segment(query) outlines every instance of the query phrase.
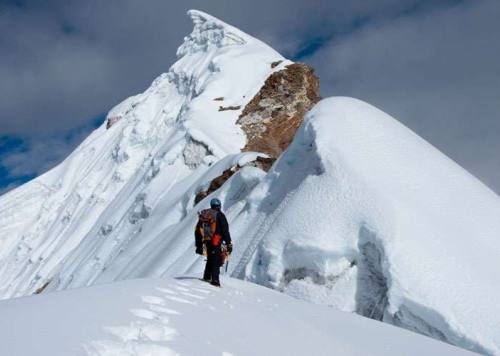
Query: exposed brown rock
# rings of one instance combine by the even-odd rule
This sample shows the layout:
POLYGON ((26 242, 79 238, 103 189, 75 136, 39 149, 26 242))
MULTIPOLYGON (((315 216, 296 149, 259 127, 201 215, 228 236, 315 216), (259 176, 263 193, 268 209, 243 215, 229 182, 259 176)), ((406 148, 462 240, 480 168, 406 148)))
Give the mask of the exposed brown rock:
MULTIPOLYGON (((237 122, 247 135, 247 144, 242 151, 253 151, 265 153, 271 157, 259 157, 245 165, 259 168, 267 172, 280 154, 288 147, 304 118, 306 112, 310 110, 314 104, 320 100, 319 91, 319 80, 314 74, 313 69, 302 63, 289 64, 283 69, 272 74, 268 77, 263 86, 253 99, 247 104, 237 122)), ((226 170, 212 181, 207 189, 196 194, 195 199, 195 205, 218 189, 235 173, 242 168, 238 165, 226 170)), ((240 109, 239 105, 226 107, 220 106, 219 111, 240 109)), ((271 63, 273 68, 279 65, 281 61, 271 63)))
POLYGON ((208 190, 206 191, 201 191, 196 194, 194 201, 194 205, 196 205, 207 196, 209 195, 208 190))
POLYGON ((276 158, 272 157, 264 157, 258 156, 255 160, 248 163, 244 166, 252 166, 260 169, 266 172, 268 172, 276 160, 276 158))
POLYGON ((212 100, 216 101, 223 101, 224 99, 224 97, 217 97, 212 100))
POLYGON ((209 186, 207 190, 198 192, 195 197, 194 203, 197 204, 207 196, 218 189, 235 173, 241 168, 237 166, 226 170, 219 176, 213 179, 209 186))
POLYGON ((47 281, 40 287, 36 290, 34 294, 41 294, 49 284, 50 282, 50 280, 47 281))
POLYGON ((314 104, 320 100, 319 89, 319 79, 315 76, 312 68, 302 63, 296 63, 285 66, 285 68, 270 75, 258 93, 245 107, 237 122, 247 135, 247 144, 242 151, 253 151, 262 152, 277 158, 288 146, 292 140, 296 131, 302 122, 306 112, 310 110, 314 104))
POLYGON ((223 106, 219 106, 219 110, 218 111, 236 110, 238 110, 242 107, 240 106, 229 106, 225 107, 223 106))
POLYGON ((271 68, 274 68, 281 64, 283 61, 284 60, 279 60, 271 63, 271 68))
MULTIPOLYGON (((242 168, 241 166, 237 165, 226 170, 219 176, 213 179, 210 184, 207 190, 201 191, 196 194, 194 202, 195 205, 213 192, 220 188, 229 178, 242 168)), ((259 168, 267 172, 275 161, 275 158, 268 158, 259 156, 255 160, 248 163, 243 166, 251 166, 259 168)))

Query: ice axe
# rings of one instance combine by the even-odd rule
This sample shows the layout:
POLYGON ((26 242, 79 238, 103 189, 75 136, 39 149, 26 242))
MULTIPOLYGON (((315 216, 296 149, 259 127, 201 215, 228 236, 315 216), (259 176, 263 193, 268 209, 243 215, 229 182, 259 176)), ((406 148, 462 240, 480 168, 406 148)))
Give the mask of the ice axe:
POLYGON ((225 264, 225 273, 223 274, 226 274, 228 269, 229 257, 229 253, 227 251, 227 246, 223 245, 222 250, 222 254, 225 264))

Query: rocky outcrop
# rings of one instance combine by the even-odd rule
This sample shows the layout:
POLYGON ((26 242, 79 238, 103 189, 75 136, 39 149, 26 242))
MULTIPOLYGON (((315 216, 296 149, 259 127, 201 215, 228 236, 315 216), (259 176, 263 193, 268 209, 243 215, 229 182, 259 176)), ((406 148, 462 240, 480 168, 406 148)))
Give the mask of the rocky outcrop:
POLYGON ((259 156, 254 160, 244 165, 245 166, 250 166, 258 168, 266 172, 268 172, 276 160, 276 158, 270 157, 265 157, 259 156))
POLYGON ((320 100, 319 89, 319 79, 315 76, 312 68, 302 63, 293 63, 269 76, 264 85, 253 99, 244 108, 237 122, 247 135, 247 144, 243 150, 262 152, 277 158, 288 146, 292 140, 306 113, 320 100))
MULTIPOLYGON (((287 66, 283 69, 275 72, 269 76, 260 90, 250 102, 244 108, 237 122, 247 135, 247 144, 242 151, 253 151, 265 153, 270 157, 259 157, 245 165, 259 168, 267 172, 280 154, 286 149, 293 139, 296 131, 302 122, 306 113, 320 100, 319 91, 319 81, 312 68, 302 63, 294 63, 287 66)), ((226 170, 219 176, 212 180, 208 188, 196 194, 195 199, 196 204, 218 189, 234 174, 242 167, 237 165, 226 170)), ((241 107, 226 107, 220 106, 219 111, 239 109, 241 107)), ((279 66, 282 61, 276 61, 271 64, 272 69, 279 66)), ((222 101, 223 97, 217 97, 214 101, 222 101)))
POLYGON ((107 119, 106 128, 107 129, 111 128, 113 125, 121 119, 121 116, 113 116, 115 117, 110 117, 107 119))
POLYGON ((194 201, 195 206, 197 204, 206 197, 210 194, 218 189, 238 170, 239 170, 239 166, 236 166, 231 168, 224 171, 221 175, 217 177, 212 180, 209 186, 206 190, 199 191, 196 195, 194 201))
MULTIPOLYGON (((194 203, 197 204, 202 200, 213 192, 220 188, 229 178, 242 168, 242 166, 236 165, 226 170, 219 176, 213 179, 207 189, 202 191, 198 192, 195 197, 194 203)), ((245 164, 244 166, 250 166, 259 168, 267 172, 275 161, 275 158, 267 157, 263 157, 259 156, 254 160, 245 164)))
POLYGON ((238 110, 242 107, 240 106, 229 106, 225 107, 223 106, 219 106, 218 112, 219 111, 223 111, 234 110, 238 110))
POLYGON ((271 63, 271 68, 274 68, 281 64, 283 61, 284 60, 279 60, 271 63))
POLYGON ((45 281, 43 285, 42 284, 39 288, 38 287, 34 293, 35 294, 41 294, 46 288, 50 283, 50 280, 46 281, 45 281))

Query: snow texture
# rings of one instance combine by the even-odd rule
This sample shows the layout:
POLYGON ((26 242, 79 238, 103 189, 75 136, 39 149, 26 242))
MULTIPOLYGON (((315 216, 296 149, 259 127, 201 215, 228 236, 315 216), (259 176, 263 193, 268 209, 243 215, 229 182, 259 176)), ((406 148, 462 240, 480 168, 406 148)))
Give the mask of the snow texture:
POLYGON ((410 332, 351 314, 339 312, 331 308, 306 303, 268 289, 237 280, 223 279, 224 286, 221 290, 189 276, 177 279, 157 280, 134 280, 25 298, 13 299, 0 302, 0 354, 21 356, 38 355, 64 356, 71 355, 105 356, 114 355, 126 356, 215 355, 332 355, 332 350, 341 355, 430 355, 473 355, 466 351, 410 332))
MULTIPOLYGON (((271 62, 285 59, 267 45, 204 13, 192 10, 189 14, 194 23, 194 29, 178 50, 178 61, 164 74, 160 75, 144 93, 130 97, 109 111, 107 118, 119 118, 107 131, 105 122, 96 130, 61 164, 47 173, 0 198, 0 297, 5 298, 30 294, 48 283, 48 289, 61 289, 92 284, 106 269, 115 278, 120 279, 115 271, 120 263, 128 264, 128 260, 146 246, 169 243, 167 230, 175 230, 193 206, 194 195, 224 170, 242 160, 254 159, 256 154, 239 154, 246 141, 243 131, 235 124, 242 110, 218 112, 219 104, 245 106, 272 72, 271 62), (213 101, 222 96, 224 101, 213 101)), ((178 250, 177 254, 192 244, 190 239, 178 250)), ((147 259, 152 266, 160 261, 147 259)), ((147 275, 147 269, 143 269, 141 275, 147 275)))
POLYGON ((480 182, 415 134, 383 112, 358 100, 340 97, 323 100, 311 111, 293 143, 263 180, 248 197, 248 201, 257 205, 253 210, 251 228, 237 234, 246 237, 246 246, 232 275, 276 288, 297 297, 333 306, 397 325, 482 353, 500 354, 500 307, 497 301, 500 294, 500 245, 498 238, 500 227, 500 199, 480 182))
MULTIPOLYGON (((258 153, 240 153, 246 142, 243 131, 235 124, 242 110, 217 111, 220 105, 245 107, 274 70, 270 63, 285 59, 268 46, 217 19, 197 11, 189 11, 195 27, 178 51, 179 59, 167 73, 160 75, 144 93, 129 98, 111 110, 107 118, 121 117, 106 131, 106 123, 92 133, 62 164, 30 182, 0 197, 0 297, 6 298, 145 277, 162 277, 201 273, 204 261, 194 253, 193 231, 199 210, 207 207, 210 199, 218 196, 228 217, 235 247, 227 272, 234 277, 249 280, 300 298, 397 325, 484 354, 500 354, 500 240, 500 198, 440 152, 391 117, 363 102, 348 98, 323 99, 308 115, 291 145, 268 173, 254 167, 243 167, 219 189, 194 206, 195 193, 206 189, 212 180, 228 168, 254 160, 258 153)), ((160 321, 144 332, 147 338, 162 341, 175 340, 175 333, 160 321)), ((136 324, 108 330, 125 345, 138 338, 136 324)), ((168 300, 190 306, 199 302, 177 292, 168 300)))

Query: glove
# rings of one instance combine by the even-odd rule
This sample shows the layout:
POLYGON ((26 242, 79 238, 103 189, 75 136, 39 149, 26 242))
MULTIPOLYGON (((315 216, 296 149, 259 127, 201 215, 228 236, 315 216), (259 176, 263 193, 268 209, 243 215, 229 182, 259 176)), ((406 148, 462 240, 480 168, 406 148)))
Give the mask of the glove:
POLYGON ((232 243, 228 243, 230 244, 227 244, 226 249, 228 254, 231 254, 233 249, 233 247, 232 243))
POLYGON ((196 254, 203 255, 203 248, 201 247, 197 247, 196 250, 196 254))

